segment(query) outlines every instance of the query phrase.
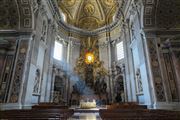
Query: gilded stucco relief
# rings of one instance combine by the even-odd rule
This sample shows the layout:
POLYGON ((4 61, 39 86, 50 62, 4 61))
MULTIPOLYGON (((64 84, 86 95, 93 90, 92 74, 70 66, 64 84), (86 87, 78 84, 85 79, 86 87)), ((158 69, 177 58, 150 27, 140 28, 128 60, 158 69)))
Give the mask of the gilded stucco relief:
POLYGON ((118 4, 114 1, 116 0, 104 0, 106 1, 98 0, 71 0, 67 1, 63 0, 64 1, 58 1, 59 7, 59 9, 63 11, 67 17, 67 24, 70 24, 78 28, 84 29, 87 30, 94 30, 98 28, 102 27, 113 22, 113 16, 115 16, 118 4), (109 17, 106 17, 107 16, 109 17))

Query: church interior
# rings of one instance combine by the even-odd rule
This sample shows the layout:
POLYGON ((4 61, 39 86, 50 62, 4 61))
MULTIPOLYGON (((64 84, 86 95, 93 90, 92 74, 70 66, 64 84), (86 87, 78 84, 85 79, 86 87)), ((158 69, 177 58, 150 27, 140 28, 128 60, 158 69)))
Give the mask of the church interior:
POLYGON ((143 120, 150 120, 154 119, 161 120, 180 120, 180 13, 180 0, 0 0, 0 119, 60 119, 77 120, 82 118, 84 120, 143 120))

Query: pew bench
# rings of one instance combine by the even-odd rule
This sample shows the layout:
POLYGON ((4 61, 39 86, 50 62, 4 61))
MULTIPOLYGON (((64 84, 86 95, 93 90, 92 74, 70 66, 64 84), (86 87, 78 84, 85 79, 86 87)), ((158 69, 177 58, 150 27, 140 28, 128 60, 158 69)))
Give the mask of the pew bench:
POLYGON ((176 111, 159 110, 153 110, 143 109, 145 110, 141 109, 100 109, 99 111, 100 117, 101 115, 102 120, 180 120, 180 112, 176 111))
POLYGON ((132 102, 129 102, 125 103, 116 103, 109 105, 107 105, 107 109, 147 109, 147 105, 139 105, 138 103, 132 102))
POLYGON ((46 120, 47 119, 51 119, 66 120, 73 115, 74 111, 75 110, 69 109, 32 109, 30 110, 10 110, 0 111, 0 119, 9 119, 13 120, 14 119, 18 120, 31 119, 37 120, 40 119, 46 120))
POLYGON ((45 104, 43 105, 36 105, 32 106, 32 109, 68 109, 68 106, 64 105, 53 105, 49 104, 45 104))

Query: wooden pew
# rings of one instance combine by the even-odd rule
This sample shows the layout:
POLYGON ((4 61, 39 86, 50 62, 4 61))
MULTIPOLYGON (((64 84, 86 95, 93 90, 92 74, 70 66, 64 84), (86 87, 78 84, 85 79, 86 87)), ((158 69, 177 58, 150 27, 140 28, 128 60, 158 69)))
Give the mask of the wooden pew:
POLYGON ((41 102, 40 104, 32 106, 32 109, 68 109, 68 106, 66 105, 60 105, 52 103, 44 103, 42 104, 41 102))
POLYGON ((99 111, 100 117, 101 115, 102 120, 122 120, 120 119, 125 120, 180 120, 180 112, 176 111, 159 110, 155 110, 141 109, 100 109, 99 111))
POLYGON ((45 120, 46 119, 55 119, 66 120, 73 115, 74 111, 75 110, 69 109, 33 109, 29 110, 10 110, 0 111, 0 119, 8 119, 15 120, 13 119, 20 120, 29 119, 33 119, 37 120, 41 119, 45 120))
POLYGON ((126 103, 117 103, 109 105, 107 105, 107 109, 147 109, 147 106, 145 105, 140 105, 134 102, 130 102, 126 103))
POLYGON ((148 111, 150 112, 149 113, 153 115, 155 114, 155 115, 159 117, 160 116, 165 116, 164 119, 167 120, 180 120, 180 111, 165 110, 156 109, 152 109, 148 111))

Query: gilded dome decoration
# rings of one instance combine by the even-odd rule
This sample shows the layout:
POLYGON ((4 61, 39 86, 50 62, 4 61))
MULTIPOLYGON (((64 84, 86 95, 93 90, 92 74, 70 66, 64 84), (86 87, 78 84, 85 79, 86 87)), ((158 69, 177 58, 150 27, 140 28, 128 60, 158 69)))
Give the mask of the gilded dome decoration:
POLYGON ((76 26, 74 27, 89 31, 95 30, 99 28, 103 27, 112 23, 113 22, 113 18, 116 14, 116 12, 118 8, 118 2, 117 4, 116 0, 58 0, 58 4, 60 11, 62 11, 66 16, 67 20, 65 23, 71 26, 76 26))
POLYGON ((76 1, 77 0, 62 0, 62 2, 65 6, 70 7, 74 5, 76 1))
POLYGON ((79 23, 78 23, 80 28, 88 30, 91 30, 95 28, 98 28, 99 24, 99 21, 94 17, 88 17, 80 19, 79 23))
POLYGON ((104 0, 104 3, 108 6, 113 6, 115 3, 115 1, 113 0, 104 0))
POLYGON ((93 5, 90 3, 89 3, 85 5, 84 8, 84 12, 88 15, 92 15, 94 13, 95 9, 94 10, 94 5, 93 5))

